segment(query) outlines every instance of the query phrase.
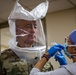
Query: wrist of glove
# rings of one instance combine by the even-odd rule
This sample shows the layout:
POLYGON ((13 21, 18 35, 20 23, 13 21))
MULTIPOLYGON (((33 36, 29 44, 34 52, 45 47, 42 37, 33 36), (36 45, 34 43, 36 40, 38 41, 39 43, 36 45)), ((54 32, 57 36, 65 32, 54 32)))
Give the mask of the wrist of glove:
POLYGON ((60 44, 56 44, 58 45, 54 45, 46 52, 48 52, 48 56, 49 58, 55 55, 57 51, 62 51, 60 50, 65 49, 63 48, 65 47, 60 44))
POLYGON ((59 55, 58 53, 54 55, 56 56, 54 57, 56 61, 58 61, 60 65, 67 65, 68 64, 62 52, 61 51, 59 55))

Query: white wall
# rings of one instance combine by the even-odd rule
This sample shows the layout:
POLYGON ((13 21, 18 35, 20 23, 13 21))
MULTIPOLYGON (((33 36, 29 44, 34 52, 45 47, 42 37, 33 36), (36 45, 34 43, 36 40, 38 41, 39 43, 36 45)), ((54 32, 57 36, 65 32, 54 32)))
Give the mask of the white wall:
MULTIPOLYGON (((56 42, 64 45, 64 40, 65 36, 68 36, 70 32, 74 29, 76 29, 76 9, 71 9, 67 10, 58 12, 54 12, 54 13, 47 14, 46 19, 47 33, 47 41, 49 46, 51 46, 51 42, 56 42)), ((55 69, 58 68, 59 64, 58 66, 58 63, 54 62, 54 59, 51 59, 53 65, 55 69)), ((73 62, 72 61, 66 57, 68 62, 69 63, 73 62)))
POLYGON ((11 37, 11 35, 9 31, 9 30, 8 26, 7 28, 2 28, 1 31, 1 51, 5 50, 5 49, 9 48, 9 43, 8 45, 9 40, 11 37))
POLYGON ((76 29, 76 9, 69 9, 71 10, 67 10, 59 12, 51 13, 46 16, 46 20, 47 30, 47 34, 48 44, 49 46, 51 42, 54 41, 58 43, 60 43, 64 44, 64 40, 65 36, 66 36, 74 29, 76 29))

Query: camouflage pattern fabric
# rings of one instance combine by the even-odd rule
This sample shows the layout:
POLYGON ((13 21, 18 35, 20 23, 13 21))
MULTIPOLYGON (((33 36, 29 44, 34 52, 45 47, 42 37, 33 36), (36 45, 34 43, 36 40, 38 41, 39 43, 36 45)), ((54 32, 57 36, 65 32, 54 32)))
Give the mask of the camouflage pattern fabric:
MULTIPOLYGON (((6 49, 8 50, 4 50, 1 54, 0 59, 0 75, 29 75, 30 71, 33 67, 35 65, 30 64, 26 62, 24 62, 10 49, 6 49)), ((53 65, 52 67, 51 62, 48 61, 48 64, 47 62, 43 69, 43 71, 48 71, 53 70, 53 65)))
POLYGON ((3 63, 1 55, 0 56, 0 74, 3 75, 3 63))
POLYGON ((45 65, 43 69, 44 73, 45 72, 54 70, 53 66, 49 60, 45 65))
POLYGON ((1 66, 1 70, 3 71, 3 75, 29 75, 29 72, 32 68, 33 67, 32 64, 28 64, 27 62, 23 62, 11 49, 9 49, 5 50, 5 51, 1 53, 1 58, 2 58, 0 62, 4 65, 1 66))

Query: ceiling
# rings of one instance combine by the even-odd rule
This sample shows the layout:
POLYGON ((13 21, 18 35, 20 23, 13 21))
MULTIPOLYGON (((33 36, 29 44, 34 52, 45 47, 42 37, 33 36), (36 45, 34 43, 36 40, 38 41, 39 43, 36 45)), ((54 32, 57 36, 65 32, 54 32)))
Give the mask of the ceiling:
MULTIPOLYGON (((75 8, 76 6, 76 0, 49 0, 49 6, 48 13, 59 11, 68 9, 73 8, 75 8)), ((16 0, 0 0, 0 23, 2 26, 2 23, 7 22, 8 17, 11 11, 16 0)), ((19 2, 24 8, 28 10, 32 10, 34 8, 39 4, 44 1, 47 1, 45 0, 19 0, 19 2)))

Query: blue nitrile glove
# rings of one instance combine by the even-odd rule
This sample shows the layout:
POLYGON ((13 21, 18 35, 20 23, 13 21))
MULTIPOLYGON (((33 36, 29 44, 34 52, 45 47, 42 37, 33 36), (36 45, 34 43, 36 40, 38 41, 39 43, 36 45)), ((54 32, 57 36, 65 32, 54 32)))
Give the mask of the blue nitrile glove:
POLYGON ((58 44, 53 46, 47 51, 49 53, 48 57, 50 58, 51 57, 58 51, 62 51, 60 50, 64 49, 64 46, 60 45, 62 44, 58 44))
POLYGON ((55 58, 55 60, 59 62, 60 65, 67 65, 67 62, 62 52, 63 51, 58 51, 60 52, 56 54, 54 58, 55 58))

